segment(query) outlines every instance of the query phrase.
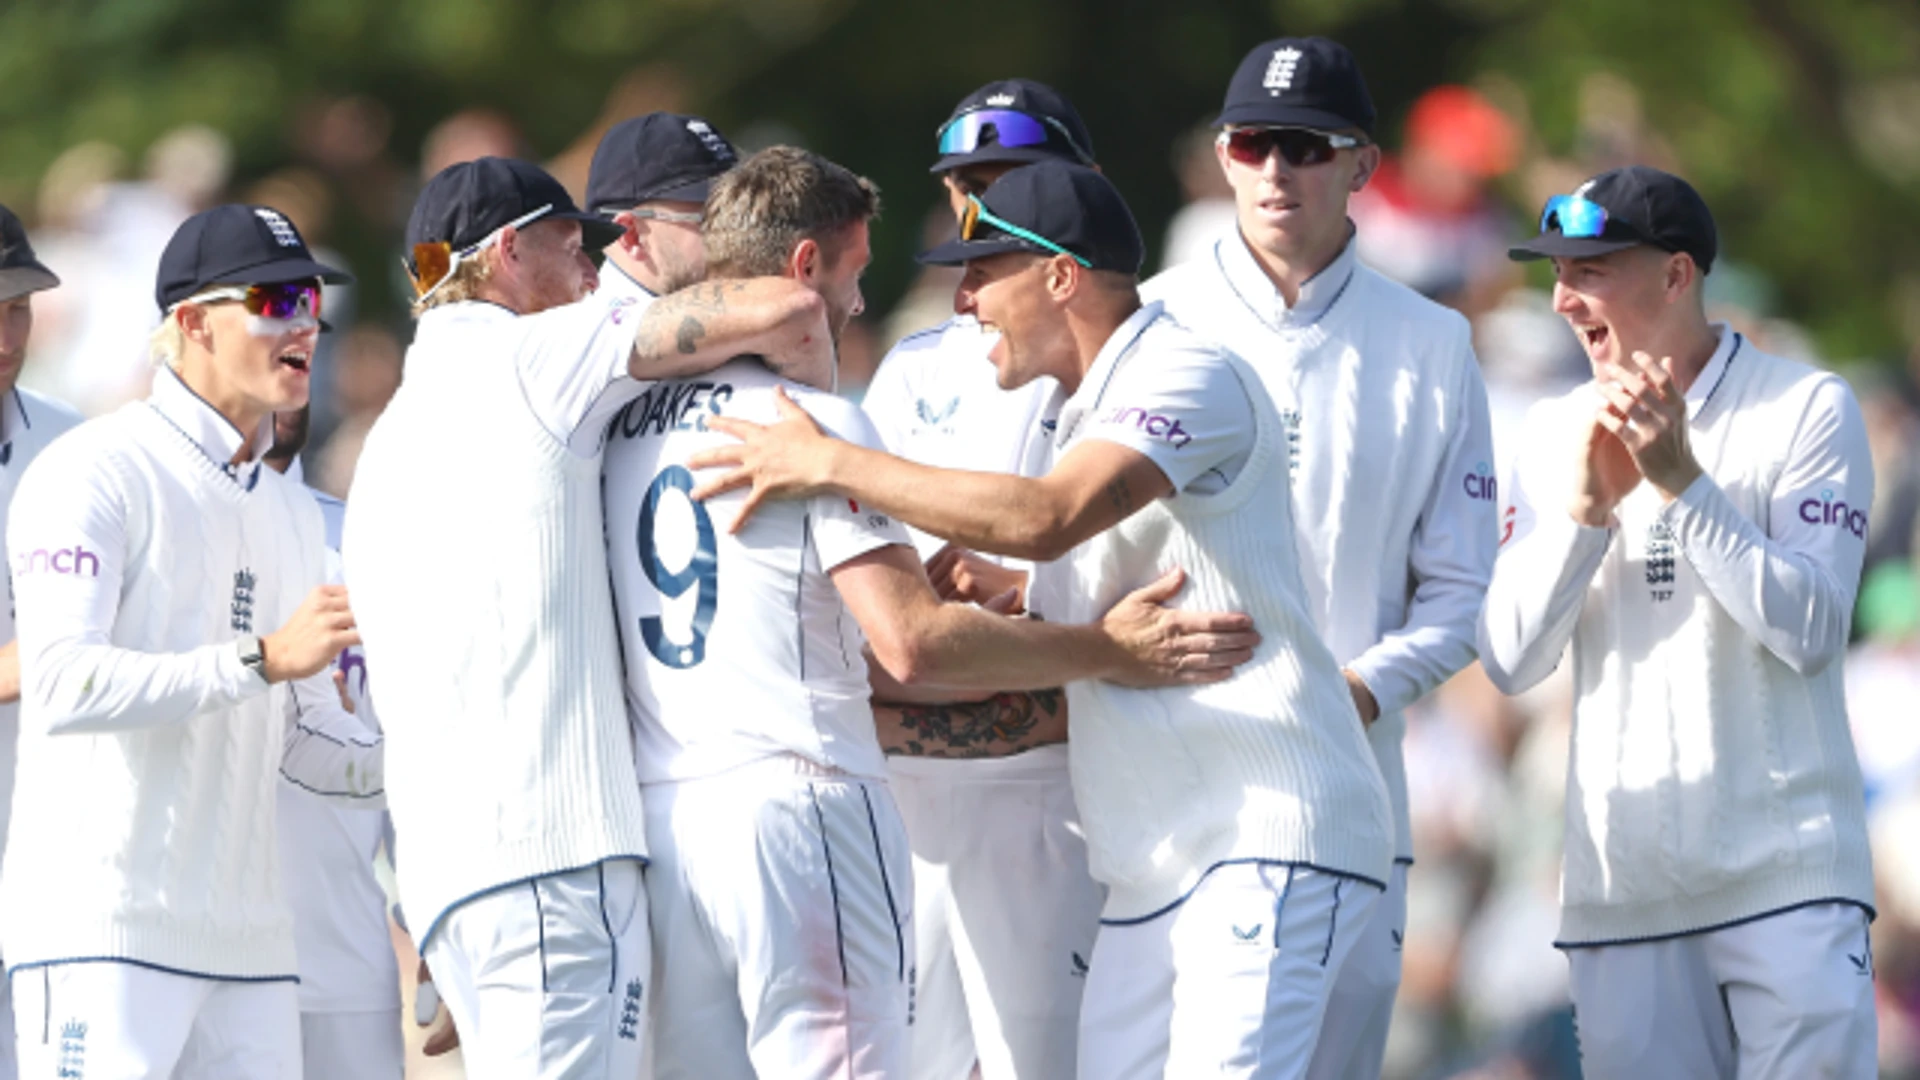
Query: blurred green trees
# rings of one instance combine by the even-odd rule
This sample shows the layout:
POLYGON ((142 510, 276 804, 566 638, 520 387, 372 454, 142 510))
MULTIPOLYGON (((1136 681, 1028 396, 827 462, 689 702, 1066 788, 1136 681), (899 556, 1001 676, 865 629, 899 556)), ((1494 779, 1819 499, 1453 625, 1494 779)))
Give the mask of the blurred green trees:
MULTIPOLYGON (((1727 255, 1769 279, 1780 312, 1805 323, 1834 358, 1895 356, 1920 335, 1920 6, 1909 0, 1295 0, 970 0, 320 0, 276 6, 221 0, 6 0, 0 21, 0 200, 32 214, 47 164, 81 140, 101 140, 137 157, 159 134, 186 122, 208 123, 234 142, 237 190, 284 165, 313 161, 311 123, 325 102, 356 96, 378 104, 379 160, 405 180, 355 200, 352 163, 317 170, 343 192, 331 236, 365 275, 392 257, 422 139, 437 122, 464 107, 489 106, 513 120, 535 156, 583 167, 581 138, 624 104, 700 110, 736 136, 797 139, 879 180, 891 207, 878 232, 870 295, 883 308, 908 281, 922 210, 935 200, 926 172, 934 130, 958 96, 987 79, 1022 73, 1060 86, 1084 110, 1104 166, 1128 193, 1152 240, 1181 199, 1168 156, 1174 138, 1212 113, 1234 64, 1253 43, 1283 33, 1325 33, 1347 42, 1361 58, 1382 111, 1381 137, 1392 146, 1406 108, 1422 89, 1443 81, 1474 82, 1533 126, 1535 163, 1509 180, 1517 215, 1529 219, 1543 185, 1621 156, 1651 157, 1690 176, 1717 211, 1727 255)), ((397 298, 367 297, 370 311, 398 311, 397 298)))

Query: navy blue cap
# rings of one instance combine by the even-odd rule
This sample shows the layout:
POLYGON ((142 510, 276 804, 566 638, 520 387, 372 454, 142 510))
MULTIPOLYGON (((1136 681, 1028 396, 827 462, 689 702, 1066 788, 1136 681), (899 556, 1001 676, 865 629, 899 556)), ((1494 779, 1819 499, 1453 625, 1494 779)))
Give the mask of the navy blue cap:
POLYGON ((1710 271, 1717 254, 1717 230, 1708 206, 1694 188, 1682 178, 1648 166, 1634 165, 1603 172, 1582 183, 1572 194, 1604 209, 1607 217, 1599 237, 1566 237, 1558 222, 1533 239, 1509 249, 1510 259, 1526 261, 1552 257, 1576 258, 1596 256, 1644 244, 1668 251, 1689 253, 1703 274, 1710 271))
MULTIPOLYGON (((1019 229, 1052 242, 1100 270, 1137 274, 1144 260, 1145 249, 1140 230, 1123 197, 1109 180, 1092 168, 1057 160, 1048 160, 1016 168, 999 177, 979 198, 987 211, 1019 229)), ((970 240, 954 239, 918 256, 922 263, 950 265, 1011 251, 1055 256, 1058 252, 996 225, 981 217, 970 240)))
POLYGON ((457 252, 478 244, 495 231, 545 207, 549 208, 527 223, 546 219, 578 220, 582 226, 582 250, 597 251, 616 241, 623 230, 605 219, 580 211, 560 182, 538 166, 518 159, 484 157, 448 166, 429 180, 417 199, 406 228, 405 240, 409 253, 418 244, 446 243, 457 252))
POLYGON ((353 275, 315 260, 291 220, 270 207, 240 204, 223 204, 193 215, 179 226, 160 257, 154 298, 163 311, 207 287, 218 284, 257 285, 317 279, 330 283, 351 283, 353 275))
POLYGON ((1000 146, 997 141, 982 143, 969 152, 944 153, 928 171, 938 174, 966 165, 982 163, 1029 163, 1055 159, 1094 165, 1093 146, 1089 130, 1073 105, 1061 93, 1038 81, 1022 78, 991 81, 964 97, 939 129, 943 132, 965 114, 986 110, 1007 109, 1039 119, 1049 131, 1046 143, 1024 146, 1000 146))
POLYGON ((0 204, 0 301, 10 300, 20 296, 58 286, 61 280, 50 270, 39 262, 28 240, 23 223, 11 210, 0 204))
POLYGON ((586 208, 598 214, 613 214, 652 200, 705 202, 713 180, 734 166, 740 157, 733 146, 717 129, 700 117, 657 112, 619 122, 605 133, 593 156, 586 193, 586 208))
POLYGON ((1228 86, 1222 111, 1214 125, 1300 127, 1329 132, 1356 128, 1371 136, 1377 112, 1353 54, 1341 44, 1321 37, 1278 38, 1255 47, 1242 61, 1228 86))

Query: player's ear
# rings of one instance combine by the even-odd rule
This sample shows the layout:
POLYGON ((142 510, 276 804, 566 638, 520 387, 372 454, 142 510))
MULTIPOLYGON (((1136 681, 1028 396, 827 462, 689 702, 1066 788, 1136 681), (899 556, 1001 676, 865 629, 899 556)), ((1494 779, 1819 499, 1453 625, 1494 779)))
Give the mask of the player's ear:
POLYGON ((180 305, 170 316, 176 320, 184 338, 191 341, 208 351, 212 350, 212 331, 208 317, 208 308, 195 302, 180 305))
POLYGON ((1364 187, 1379 167, 1383 155, 1377 144, 1369 143, 1356 150, 1356 170, 1350 187, 1351 191, 1357 193, 1364 187))
POLYGON ((819 245, 813 238, 803 238, 790 253, 788 267, 789 276, 798 281, 810 284, 814 281, 822 268, 822 253, 819 245))
POLYGON ((1049 258, 1043 272, 1048 291, 1057 301, 1064 301, 1076 293, 1086 283, 1084 279, 1085 271, 1070 256, 1056 255, 1049 258))
POLYGON ((612 221, 624 230, 622 234, 616 241, 617 246, 624 252, 631 256, 638 257, 641 251, 641 242, 639 236, 642 221, 629 211, 623 211, 613 216, 612 221))

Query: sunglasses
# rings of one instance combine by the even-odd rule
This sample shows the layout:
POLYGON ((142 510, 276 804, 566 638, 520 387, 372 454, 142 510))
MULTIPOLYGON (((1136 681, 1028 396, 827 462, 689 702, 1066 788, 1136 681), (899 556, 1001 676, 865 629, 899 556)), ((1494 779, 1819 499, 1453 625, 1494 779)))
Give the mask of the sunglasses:
POLYGON ((1229 158, 1241 164, 1261 167, 1275 151, 1292 167, 1314 166, 1331 161, 1338 150, 1356 148, 1367 144, 1363 140, 1350 136, 1289 127, 1244 127, 1223 131, 1218 137, 1218 142, 1225 147, 1229 158))
POLYGON ((228 301, 242 302, 249 314, 281 320, 293 319, 303 314, 319 319, 322 305, 322 291, 319 285, 311 281, 290 282, 214 288, 187 298, 178 303, 208 303, 228 301))
POLYGON ((1565 237, 1588 239, 1602 237, 1609 219, 1605 208, 1579 195, 1557 195, 1548 199, 1542 214, 1539 228, 1542 233, 1557 230, 1565 237))
POLYGON ((939 152, 943 155, 969 153, 978 149, 987 130, 993 130, 995 145, 1003 147, 1029 147, 1046 145, 1050 140, 1050 133, 1058 135, 1082 164, 1093 165, 1093 156, 1080 146, 1064 126, 1055 119, 1007 109, 982 109, 962 114, 947 122, 938 132, 939 152))
POLYGON ((496 242, 507 228, 520 228, 548 213, 553 207, 549 202, 499 227, 477 242, 457 251, 446 241, 413 244, 411 261, 402 263, 415 290, 417 302, 425 299, 449 279, 460 264, 496 242))
POLYGON ((1084 267, 1091 269, 1092 265, 1089 260, 1042 236, 997 216, 987 209, 976 195, 967 195, 968 202, 960 218, 960 238, 964 241, 972 241, 982 222, 1010 235, 1038 245, 1058 255, 1068 256, 1084 267))

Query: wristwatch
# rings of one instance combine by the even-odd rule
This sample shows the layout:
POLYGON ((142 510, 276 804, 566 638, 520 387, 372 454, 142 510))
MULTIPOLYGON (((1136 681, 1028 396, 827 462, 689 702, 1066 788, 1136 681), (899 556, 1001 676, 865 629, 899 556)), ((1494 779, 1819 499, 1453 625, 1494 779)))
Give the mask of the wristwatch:
POLYGON ((267 677, 265 652, 262 640, 256 635, 245 635, 236 639, 236 648, 241 664, 258 674, 263 681, 270 681, 267 677))

